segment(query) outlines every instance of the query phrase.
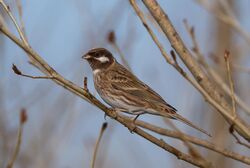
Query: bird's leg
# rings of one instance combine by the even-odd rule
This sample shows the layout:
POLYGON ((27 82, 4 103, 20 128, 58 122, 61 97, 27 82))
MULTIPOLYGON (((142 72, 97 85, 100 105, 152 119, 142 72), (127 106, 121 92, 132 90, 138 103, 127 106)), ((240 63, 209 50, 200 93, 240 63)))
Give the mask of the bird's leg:
POLYGON ((104 120, 106 121, 107 114, 105 112, 104 115, 104 120))
POLYGON ((128 129, 131 131, 129 132, 133 134, 133 133, 136 127, 136 124, 135 123, 136 119, 142 114, 140 114, 136 115, 136 116, 132 121, 132 122, 134 125, 133 129, 128 129))
MULTIPOLYGON (((135 115, 137 116, 133 119, 132 123, 133 122, 134 125, 135 123, 135 122, 139 117, 141 115, 145 113, 145 112, 141 110, 138 110, 131 112, 134 116, 135 115)), ((130 130, 131 133, 133 133, 133 132, 136 127, 135 126, 133 130, 130 130)))
POLYGON ((134 124, 135 122, 139 117, 141 114, 140 114, 136 115, 136 116, 133 120, 134 124))
POLYGON ((145 111, 140 110, 137 110, 132 112, 132 113, 137 116, 133 119, 133 120, 134 124, 135 122, 138 118, 140 115, 145 114, 145 111))

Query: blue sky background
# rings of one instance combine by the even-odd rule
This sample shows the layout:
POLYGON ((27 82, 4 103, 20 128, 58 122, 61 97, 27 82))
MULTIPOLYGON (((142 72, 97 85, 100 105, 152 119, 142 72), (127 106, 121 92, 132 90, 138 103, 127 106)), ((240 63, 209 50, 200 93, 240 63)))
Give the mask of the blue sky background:
MULTIPOLYGON (((171 67, 166 62, 132 8, 127 1, 119 0, 110 0, 106 1, 94 0, 90 1, 84 0, 60 1, 42 0, 22 1, 24 23, 28 40, 34 50, 38 52, 51 66, 68 79, 79 85, 83 85, 83 76, 87 76, 89 89, 98 96, 94 90, 91 70, 86 61, 82 60, 81 56, 91 48, 98 47, 105 47, 112 51, 119 61, 119 56, 106 40, 107 33, 111 30, 115 31, 117 38, 117 42, 129 63, 134 73, 142 80, 149 85, 171 104, 179 110, 181 114, 201 127, 209 130, 209 110, 202 105, 204 101, 200 94, 171 67)), ((22 50, 5 37, 1 37, 0 44, 4 46, 2 56, 0 56, 2 69, 0 74, 2 86, 1 93, 4 97, 2 111, 8 129, 14 138, 18 123, 19 108, 24 107, 28 110, 29 119, 25 127, 23 144, 18 162, 22 166, 22 160, 26 159, 29 167, 61 167, 65 168, 84 167, 89 167, 92 156, 93 147, 101 126, 104 121, 103 112, 65 90, 48 80, 33 80, 17 76, 10 70, 13 62, 24 72, 35 75, 42 75, 37 70, 27 63, 27 57, 22 50)), ((97 160, 97 164, 102 167, 134 168, 139 167, 193 167, 182 161, 177 160, 174 156, 166 152, 140 137, 131 133, 125 128, 111 119, 107 118, 109 126, 104 135, 97 160)), ((158 0, 167 13, 179 33, 188 46, 192 47, 191 41, 183 23, 183 19, 187 19, 190 25, 194 26, 197 38, 204 54, 208 55, 214 47, 211 42, 214 37, 211 25, 215 18, 203 8, 191 0, 158 0)), ((250 30, 249 9, 250 1, 240 0, 238 11, 241 24, 245 30, 250 30)), ((207 138, 191 128, 175 122, 181 130, 193 135, 207 138)), ((169 43, 161 33, 156 33, 168 52, 171 48, 169 43)), ((166 127, 163 121, 156 118, 146 116, 141 118, 166 127)), ((184 148, 183 144, 169 138, 164 138, 169 144, 177 144, 177 148, 184 148)), ((15 15, 18 19, 17 9, 14 1, 7 1, 15 15)), ((249 66, 249 49, 242 57, 247 56, 241 64, 249 66)), ((17 35, 16 31, 8 18, 6 19, 9 28, 17 35)), ((237 163, 237 168, 246 166, 237 162, 232 162, 232 166, 237 163)), ((238 45, 245 44, 245 41, 240 38, 238 45)), ((16 139, 12 138, 9 145, 13 145, 16 139)), ((200 151, 206 156, 205 149, 200 151)), ((1 164, 5 164, 4 160, 1 164)))

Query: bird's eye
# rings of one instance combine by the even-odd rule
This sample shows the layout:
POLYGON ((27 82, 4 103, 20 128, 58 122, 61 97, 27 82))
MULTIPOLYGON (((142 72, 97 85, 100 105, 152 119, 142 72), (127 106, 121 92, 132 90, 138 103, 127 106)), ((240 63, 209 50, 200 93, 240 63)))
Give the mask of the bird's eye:
POLYGON ((100 55, 97 51, 95 54, 95 57, 99 57, 100 55))

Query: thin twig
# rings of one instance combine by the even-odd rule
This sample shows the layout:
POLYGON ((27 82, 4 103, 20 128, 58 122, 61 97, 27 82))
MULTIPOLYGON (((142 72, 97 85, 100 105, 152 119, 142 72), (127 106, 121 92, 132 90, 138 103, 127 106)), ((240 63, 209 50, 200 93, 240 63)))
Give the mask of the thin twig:
POLYGON ((130 0, 130 3, 141 20, 141 21, 143 25, 146 29, 159 49, 161 53, 169 64, 174 65, 174 63, 170 56, 167 53, 164 49, 163 45, 160 43, 156 36, 150 28, 147 23, 143 13, 141 11, 135 1, 136 0, 130 0))
MULTIPOLYGON (((3 8, 9 16, 15 27, 18 32, 19 35, 25 46, 30 47, 30 46, 24 32, 23 33, 22 29, 24 30, 24 24, 23 27, 21 29, 17 22, 17 21, 11 11, 9 7, 10 6, 7 6, 3 0, 0 0, 0 3, 3 8)), ((37 61, 33 60, 33 58, 29 55, 28 55, 30 60, 30 64, 31 64, 39 69, 43 67, 44 66, 40 66, 35 63, 37 61)), ((21 24, 23 24, 22 21, 22 11, 19 11, 21 15, 20 14, 21 24)), ((47 69, 41 69, 43 71, 47 69)))
POLYGON ((236 140, 237 142, 237 143, 250 149, 250 145, 242 142, 241 141, 234 132, 233 134, 232 132, 232 134, 236 140))
POLYGON ((97 154, 97 153, 99 146, 100 142, 104 132, 106 129, 108 125, 106 121, 104 124, 103 122, 101 129, 97 140, 94 148, 94 151, 91 163, 91 168, 95 168, 95 162, 97 154))
POLYGON ((226 64, 227 73, 229 81, 231 94, 232 104, 233 111, 232 111, 234 116, 237 117, 236 110, 234 91, 234 84, 232 78, 231 68, 230 63, 230 57, 229 59, 230 54, 229 51, 225 51, 224 56, 224 57, 226 64))
POLYGON ((119 54, 120 57, 123 65, 132 72, 132 71, 128 63, 128 62, 125 57, 117 43, 116 38, 115 32, 114 31, 110 31, 108 34, 107 40, 114 48, 119 54))
POLYGON ((22 5, 20 0, 16 0, 16 3, 18 11, 20 23, 20 28, 23 34, 23 35, 27 41, 26 33, 25 32, 25 28, 23 18, 23 14, 22 5))
POLYGON ((0 0, 0 3, 6 12, 10 17, 16 28, 19 34, 21 39, 25 44, 25 45, 29 46, 28 42, 26 40, 25 36, 24 36, 22 31, 20 27, 19 27, 17 22, 15 18, 12 14, 10 10, 9 6, 6 5, 3 0, 0 0))
POLYGON ((185 18, 183 21, 185 27, 191 38, 193 45, 192 51, 195 53, 196 53, 197 59, 200 64, 203 65, 206 70, 208 70, 206 69, 210 67, 208 65, 205 60, 205 59, 202 55, 200 51, 200 48, 198 43, 196 39, 195 30, 196 29, 192 26, 191 28, 189 25, 187 20, 185 18))
POLYGON ((25 74, 24 74, 19 70, 15 64, 12 64, 12 69, 14 72, 16 74, 21 76, 30 78, 35 79, 54 79, 54 77, 48 76, 33 76, 25 74))
POLYGON ((14 152, 10 160, 7 165, 7 168, 12 168, 14 164, 14 162, 15 162, 20 150, 21 142, 22 144, 22 139, 23 127, 26 121, 27 121, 27 117, 26 110, 24 109, 22 109, 20 113, 20 119, 18 131, 17 138, 16 146, 15 147, 14 152))

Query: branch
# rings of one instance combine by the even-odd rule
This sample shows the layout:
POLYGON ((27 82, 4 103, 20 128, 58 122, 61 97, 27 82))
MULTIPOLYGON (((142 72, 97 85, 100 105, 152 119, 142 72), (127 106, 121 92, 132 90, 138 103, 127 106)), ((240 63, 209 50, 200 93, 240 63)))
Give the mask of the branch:
POLYGON ((23 35, 27 42, 27 37, 26 36, 24 23, 23 18, 23 12, 22 7, 21 0, 16 0, 16 4, 18 11, 20 23, 20 30, 22 31, 23 35))
POLYGON ((201 87, 206 91, 207 95, 203 95, 212 106, 216 108, 229 123, 230 125, 233 124, 235 125, 235 128, 238 133, 247 140, 250 141, 250 131, 249 127, 242 119, 238 117, 235 119, 231 112, 232 111, 229 105, 225 99, 221 96, 220 92, 209 79, 205 73, 202 70, 199 65, 195 60, 192 55, 188 50, 179 35, 176 31, 171 22, 166 14, 155 0, 143 0, 144 5, 147 7, 151 14, 157 22, 168 39, 173 47, 192 74, 201 87))
POLYGON ((218 146, 217 145, 210 142, 209 141, 200 139, 183 133, 177 132, 179 131, 174 131, 159 127, 143 121, 137 120, 136 121, 136 125, 162 135, 174 138, 181 140, 185 139, 185 141, 187 141, 197 145, 205 148, 223 155, 230 158, 247 164, 250 165, 250 157, 243 156, 239 154, 228 150, 218 146))
POLYGON ((10 17, 16 28, 19 34, 21 39, 25 44, 26 45, 28 45, 28 42, 26 40, 25 36, 24 36, 22 31, 20 27, 19 27, 17 22, 15 18, 12 14, 10 10, 9 6, 6 5, 3 0, 0 0, 0 4, 1 4, 3 8, 10 17))

